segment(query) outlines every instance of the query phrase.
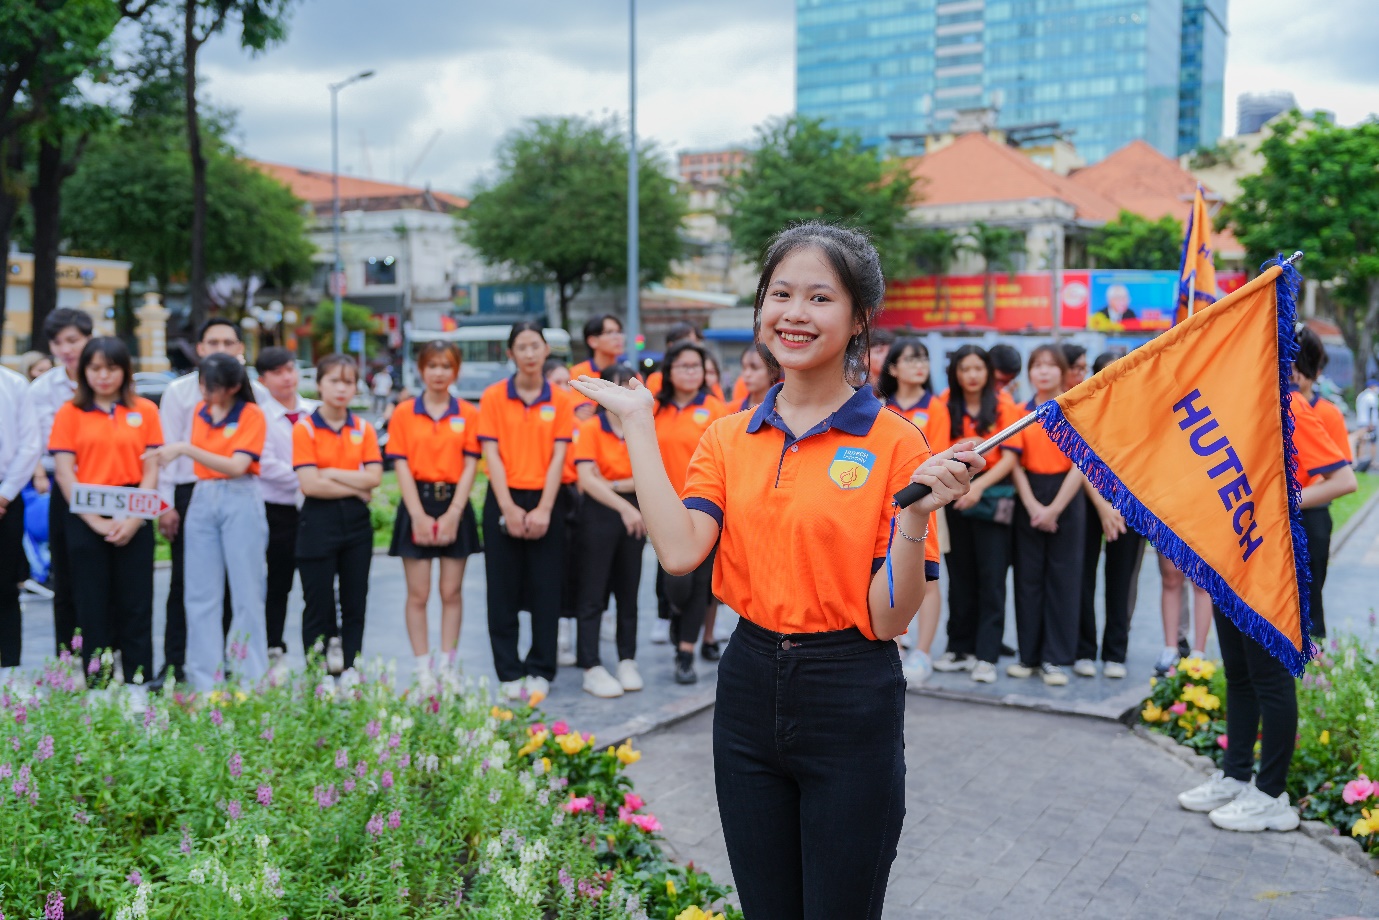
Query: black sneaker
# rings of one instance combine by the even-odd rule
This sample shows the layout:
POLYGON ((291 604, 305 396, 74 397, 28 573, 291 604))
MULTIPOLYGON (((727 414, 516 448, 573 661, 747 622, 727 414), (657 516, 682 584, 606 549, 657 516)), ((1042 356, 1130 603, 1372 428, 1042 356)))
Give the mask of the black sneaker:
POLYGON ((703 642, 701 645, 701 655, 704 660, 709 661, 718 661, 721 657, 721 650, 719 642, 703 642))
POLYGON ((1188 640, 1185 638, 1179 638, 1178 645, 1179 658, 1185 658, 1190 656, 1190 648, 1188 640))
POLYGON ((1017 651, 1004 643, 1002 643, 1000 647, 1000 651, 999 653, 1001 657, 1013 657, 1017 655, 1017 651))
POLYGON ((675 680, 677 684, 692 684, 698 682, 698 676, 694 668, 694 656, 692 651, 676 651, 676 661, 675 680))

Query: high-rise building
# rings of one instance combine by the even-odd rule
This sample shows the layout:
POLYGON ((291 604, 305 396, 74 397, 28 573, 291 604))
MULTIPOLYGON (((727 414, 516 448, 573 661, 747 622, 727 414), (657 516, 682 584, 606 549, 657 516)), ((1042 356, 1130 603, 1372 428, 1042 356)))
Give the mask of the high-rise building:
POLYGON ((1133 140, 1142 138, 1169 156, 1178 154, 1181 143, 1215 142, 1221 126, 1226 0, 797 0, 797 111, 859 133, 870 146, 947 131, 961 110, 993 109, 999 128, 1057 123, 1090 163, 1133 140))
POLYGON ((1291 92, 1279 91, 1254 94, 1248 93, 1239 95, 1237 105, 1237 135, 1250 135, 1259 132, 1265 123, 1280 114, 1298 107, 1296 99, 1291 92))

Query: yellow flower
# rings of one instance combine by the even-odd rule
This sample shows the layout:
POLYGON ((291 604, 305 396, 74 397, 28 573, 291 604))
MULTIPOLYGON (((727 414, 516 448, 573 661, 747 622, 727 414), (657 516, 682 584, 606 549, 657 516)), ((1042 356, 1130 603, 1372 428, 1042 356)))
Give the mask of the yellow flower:
POLYGON ((1219 709, 1221 703, 1220 698, 1213 694, 1206 693, 1197 701, 1200 708, 1211 711, 1215 711, 1219 709))
POLYGON ((625 766, 635 763, 641 759, 641 753, 632 749, 630 740, 626 740, 617 750, 616 755, 619 761, 625 766))
POLYGON ((543 766, 543 773, 549 773, 551 769, 551 762, 549 758, 544 756, 540 759, 543 766))
POLYGON ((513 719, 513 712, 495 705, 490 712, 491 717, 503 721, 507 721, 513 719))
POLYGON ((676 897, 676 887, 673 880, 668 878, 666 882, 666 888, 668 896, 672 897, 676 897))
POLYGON ((556 741, 560 748, 568 755, 575 755, 585 748, 585 743, 581 736, 577 733, 572 732, 568 734, 557 736, 556 741))
POLYGON ((723 920, 723 915, 704 911, 696 905, 686 909, 676 916, 675 920, 723 920))
POLYGON ((1158 682, 1158 678, 1152 675, 1149 679, 1149 684, 1151 688, 1155 687, 1158 682))
POLYGON ((1197 725, 1207 725, 1210 721, 1210 717, 1204 713, 1198 712, 1196 715, 1197 725))
POLYGON ((1373 814, 1370 809, 1362 809, 1362 817, 1356 821, 1352 827, 1352 836, 1361 837, 1379 833, 1379 809, 1373 814))
POLYGON ((235 697, 236 701, 242 703, 248 699, 248 695, 242 691, 235 691, 235 697))
POLYGON ((528 702, 528 706, 533 708, 539 705, 546 698, 546 694, 538 690, 530 695, 528 702))
POLYGON ((1152 723, 1160 721, 1163 711, 1159 706, 1152 702, 1147 702, 1141 714, 1144 721, 1152 723))
POLYGON ((523 757, 535 752, 542 747, 549 733, 544 729, 533 734, 529 740, 518 752, 518 757, 523 757))
POLYGON ((1318 741, 1323 745, 1329 745, 1330 737, 1329 730, 1323 730, 1320 735, 1318 741))

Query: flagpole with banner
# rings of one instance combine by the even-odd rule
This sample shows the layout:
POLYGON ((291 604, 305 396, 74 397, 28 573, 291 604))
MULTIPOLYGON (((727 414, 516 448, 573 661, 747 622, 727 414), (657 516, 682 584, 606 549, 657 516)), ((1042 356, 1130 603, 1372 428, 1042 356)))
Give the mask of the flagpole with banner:
POLYGON ((1206 307, 1215 302, 1217 289, 1211 244, 1212 228, 1202 186, 1198 183, 1189 216, 1180 258, 1178 303, 1175 312, 1175 325, 1193 315, 1199 307, 1206 307))

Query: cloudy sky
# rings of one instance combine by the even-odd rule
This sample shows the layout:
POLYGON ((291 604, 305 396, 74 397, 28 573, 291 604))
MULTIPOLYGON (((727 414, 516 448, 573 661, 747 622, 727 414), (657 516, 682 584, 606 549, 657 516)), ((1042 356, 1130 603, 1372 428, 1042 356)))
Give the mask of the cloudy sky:
MULTIPOLYGON (((464 193, 490 167, 493 149, 503 135, 528 117, 556 114, 624 114, 627 102, 626 0, 487 0, 304 0, 293 15, 289 41, 254 59, 239 51, 234 33, 219 37, 203 50, 203 86, 215 102, 238 109, 242 149, 257 158, 329 169, 329 83, 370 68, 378 75, 341 92, 341 172, 400 182, 411 169, 411 182, 464 193)), ((746 142, 757 124, 794 107, 794 0, 639 0, 639 135, 653 139, 668 151, 746 142)), ((1305 7, 1283 0, 1236 0, 1232 3, 1226 93, 1226 131, 1234 131, 1236 97, 1241 91, 1292 89, 1302 106, 1332 108, 1342 123, 1353 123, 1379 107, 1379 23, 1370 0, 1333 0, 1305 7)))

